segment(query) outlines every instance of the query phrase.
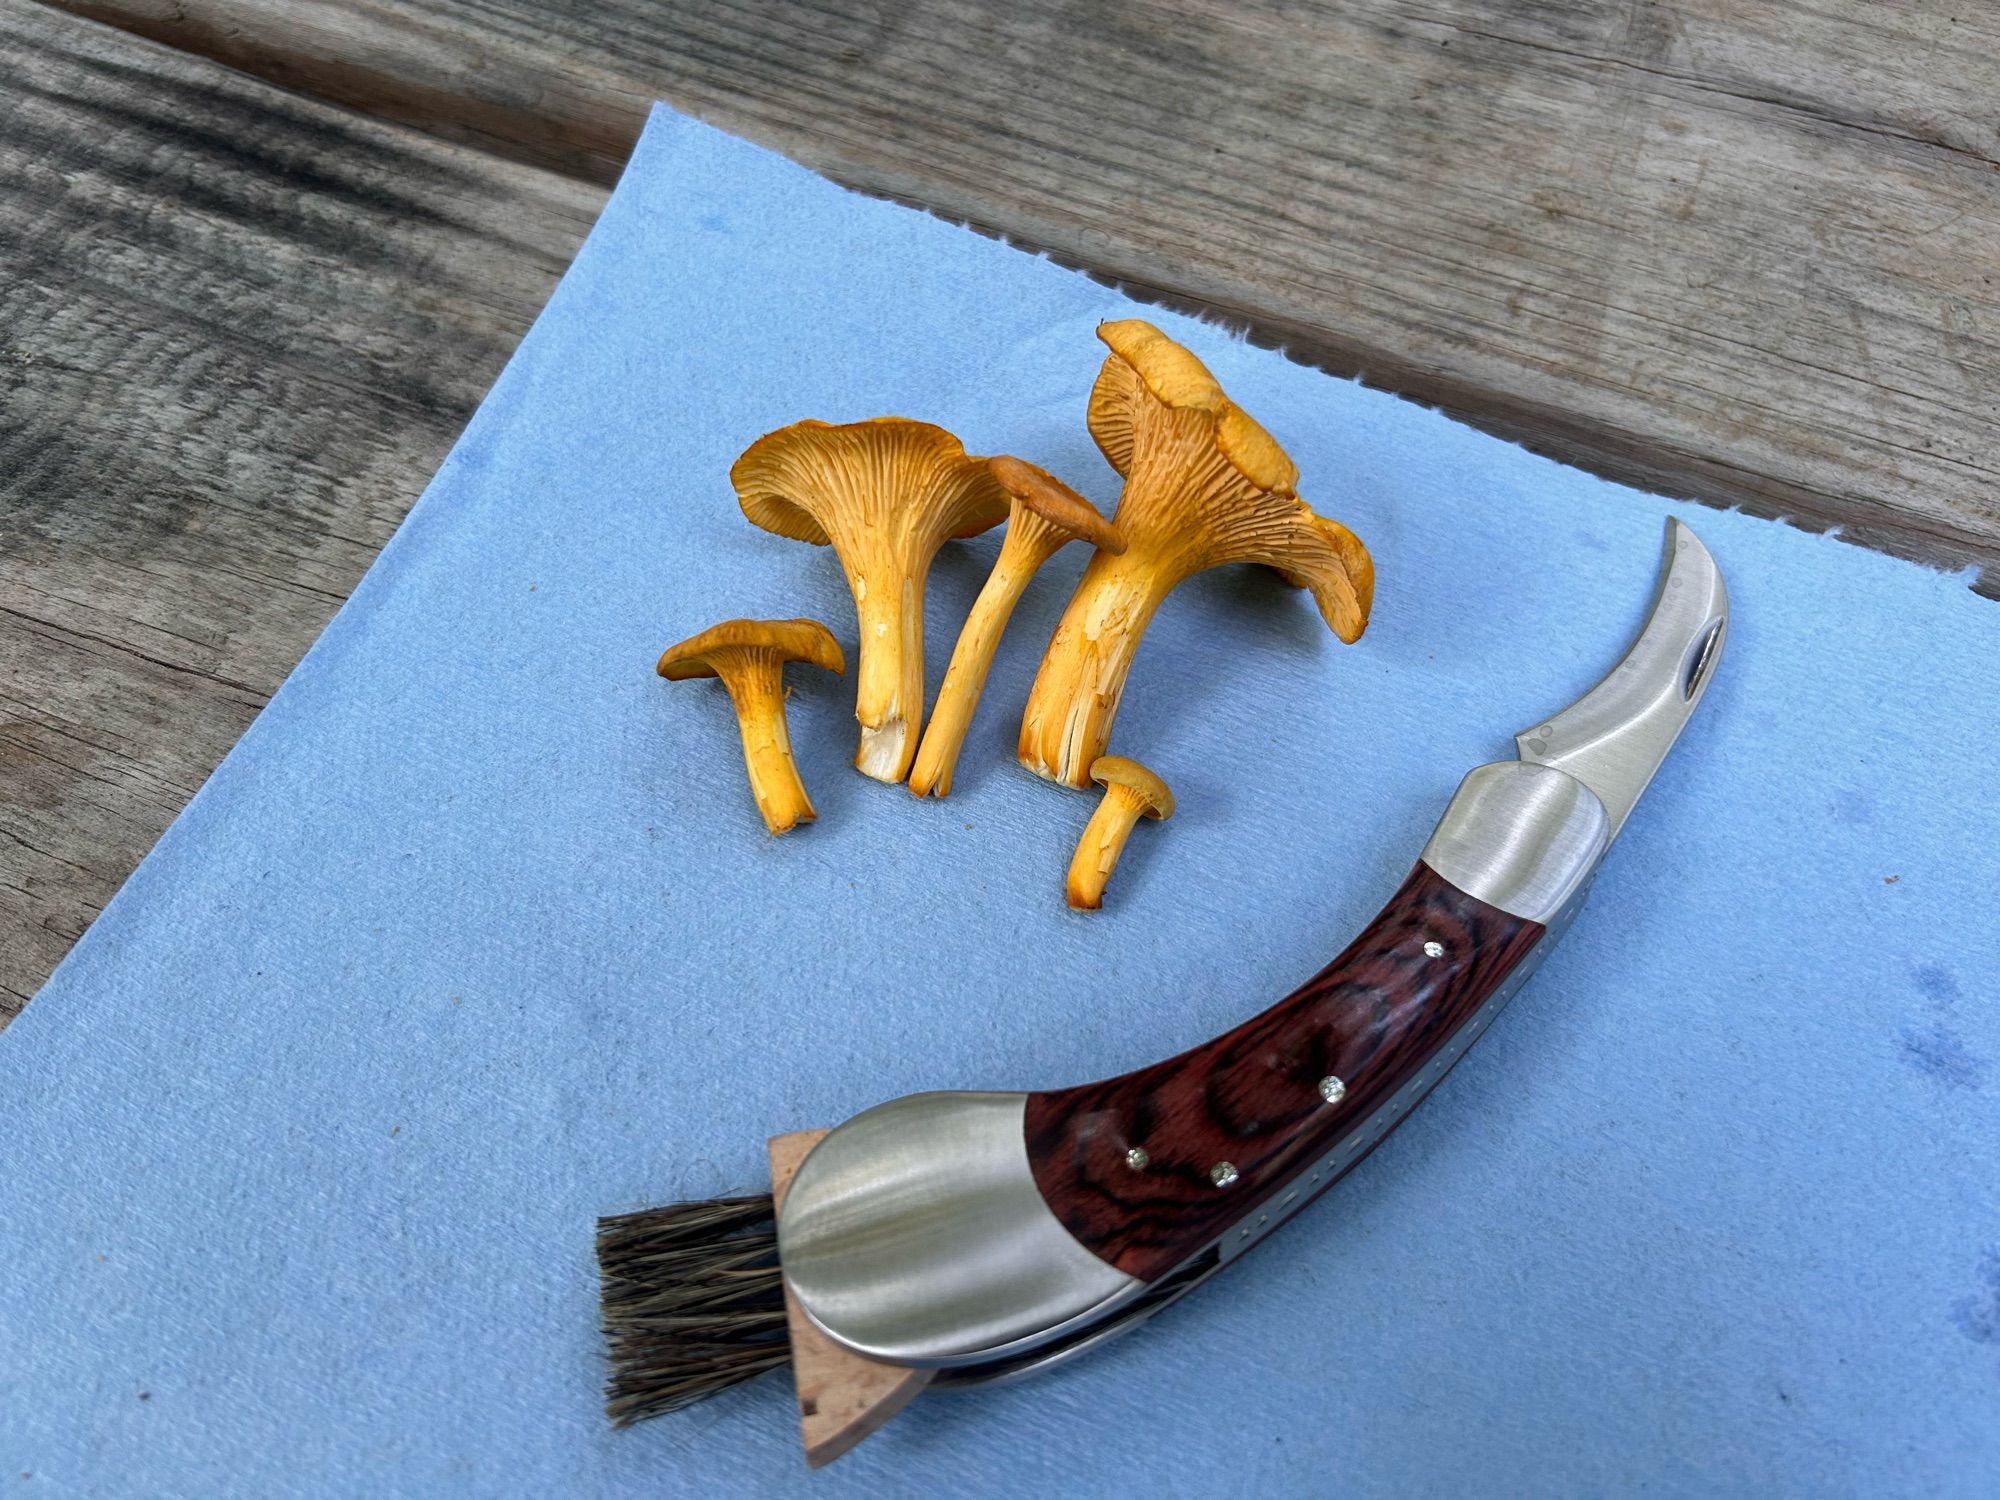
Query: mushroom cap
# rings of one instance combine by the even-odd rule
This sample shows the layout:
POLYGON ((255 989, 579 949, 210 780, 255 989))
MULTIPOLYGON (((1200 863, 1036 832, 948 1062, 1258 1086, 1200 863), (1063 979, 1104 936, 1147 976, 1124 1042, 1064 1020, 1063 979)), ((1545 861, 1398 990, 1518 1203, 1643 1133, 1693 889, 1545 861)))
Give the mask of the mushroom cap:
POLYGON ((1230 400, 1200 359, 1144 319, 1127 319, 1099 323, 1096 334, 1111 350, 1092 389, 1088 407, 1088 426, 1101 451, 1121 475, 1129 475, 1134 448, 1134 401, 1142 389, 1170 409, 1204 411, 1214 419, 1216 447, 1245 479, 1260 489, 1286 495, 1295 494, 1298 468, 1268 432, 1230 400))
POLYGON ((1175 808, 1175 799, 1164 780, 1147 767, 1126 757, 1107 755, 1099 757, 1090 764, 1089 773, 1092 780, 1105 788, 1122 787, 1139 795, 1145 816, 1157 819, 1170 818, 1175 808))
POLYGON ((1326 550, 1305 541, 1291 552, 1295 565, 1273 564, 1286 585, 1310 590, 1326 623, 1343 642, 1351 643, 1364 633, 1372 606, 1375 577, 1373 561, 1364 544, 1341 523, 1308 512, 1307 532, 1323 540, 1326 550))
POLYGON ((662 653, 657 666, 658 674, 672 681, 721 676, 731 661, 752 653, 771 653, 781 662, 800 661, 843 675, 846 661, 838 641, 824 625, 812 619, 767 620, 739 618, 723 621, 673 646, 662 653))
POLYGON ((1078 493, 1040 467, 1006 454, 988 458, 988 467, 1003 489, 1017 502, 1068 535, 1088 542, 1091 546, 1115 554, 1124 552, 1125 542, 1119 530, 1078 493))
POLYGON ((985 531, 1006 518, 1009 501, 981 459, 967 455, 960 440, 942 427, 908 418, 884 416, 844 425, 806 418, 758 438, 737 460, 729 472, 744 514, 754 525, 794 540, 828 546, 834 539, 819 508, 849 496, 857 506, 892 509, 941 485, 947 496, 945 536, 966 537, 985 531))
MULTIPOLYGON (((1211 475, 1234 475, 1228 485, 1210 491, 1210 505, 1201 519, 1203 545, 1190 555, 1195 569, 1229 561, 1255 562, 1274 568, 1290 586, 1309 588, 1325 622, 1343 641, 1352 642, 1364 632, 1372 603, 1374 568, 1365 547, 1345 526, 1314 513, 1296 494, 1297 468, 1269 434, 1227 397, 1205 366, 1190 352, 1141 319, 1102 323, 1096 331, 1110 349, 1091 396, 1088 421, 1102 451, 1129 481, 1142 446, 1174 442, 1184 463, 1209 440, 1228 467, 1207 466, 1211 475)), ((1130 546, 1143 549, 1164 521, 1164 513, 1136 514, 1122 501, 1117 521, 1130 546)), ((1184 535, 1189 513, 1176 510, 1172 526, 1184 535)))

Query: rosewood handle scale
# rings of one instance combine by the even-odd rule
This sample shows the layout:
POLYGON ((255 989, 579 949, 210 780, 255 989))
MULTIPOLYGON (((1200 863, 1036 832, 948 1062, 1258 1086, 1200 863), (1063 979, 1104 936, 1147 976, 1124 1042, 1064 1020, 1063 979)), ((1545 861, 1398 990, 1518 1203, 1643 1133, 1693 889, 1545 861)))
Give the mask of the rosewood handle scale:
POLYGON ((1143 1281, 1154 1281, 1218 1240, 1369 1124, 1380 1108, 1444 1049, 1544 935, 1543 925, 1509 915, 1460 891, 1420 861, 1381 913, 1337 959, 1288 997, 1235 1030, 1173 1058, 1103 1082, 1028 1096, 1024 1131, 1034 1178, 1047 1205, 1076 1238, 1108 1263, 1143 1281), (1330 1076, 1345 1083, 1345 1095, 1329 1104, 1319 1090, 1330 1076), (1222 1162, 1235 1168, 1235 1179, 1219 1186, 1211 1175, 1222 1162), (1127 1162, 1134 1147, 1147 1154, 1142 1169, 1127 1162))

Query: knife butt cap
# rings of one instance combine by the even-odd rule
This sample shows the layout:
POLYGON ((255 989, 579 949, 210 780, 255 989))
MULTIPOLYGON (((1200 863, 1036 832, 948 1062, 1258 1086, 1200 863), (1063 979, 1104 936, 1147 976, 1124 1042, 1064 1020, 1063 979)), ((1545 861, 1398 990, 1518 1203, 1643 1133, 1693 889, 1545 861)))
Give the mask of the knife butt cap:
MULTIPOLYGON (((819 1469, 845 1454, 907 1406, 933 1378, 934 1370, 909 1368, 869 1359, 836 1344, 805 1316, 787 1284, 785 1302, 803 1447, 808 1466, 819 1469)), ((767 1144, 774 1198, 779 1205, 802 1160, 828 1131, 811 1129, 772 1137, 767 1144)))

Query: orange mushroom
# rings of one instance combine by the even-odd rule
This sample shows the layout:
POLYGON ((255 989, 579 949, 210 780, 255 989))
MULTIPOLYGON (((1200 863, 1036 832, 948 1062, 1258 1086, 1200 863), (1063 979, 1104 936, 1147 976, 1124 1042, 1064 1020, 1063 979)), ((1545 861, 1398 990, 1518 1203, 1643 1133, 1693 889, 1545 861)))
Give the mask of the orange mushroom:
POLYGON ((786 663, 800 660, 840 675, 846 664, 839 644, 824 626, 810 619, 776 620, 734 619, 719 624, 667 649, 659 659, 657 673, 670 680, 720 678, 735 707, 752 794, 771 834, 781 834, 817 816, 800 780, 790 749, 782 674, 786 663))
POLYGON ((931 561, 946 539, 975 535, 1005 519, 1009 501, 982 459, 967 455, 957 437, 934 425, 895 416, 842 425, 806 420, 767 434, 744 452, 730 471, 745 517, 778 535, 833 548, 847 577, 860 625, 856 710, 861 735, 854 765, 865 774, 893 784, 904 779, 916 752, 924 698, 923 637, 924 587, 931 561))
POLYGON ((1087 415, 1092 437, 1126 482, 1114 520, 1126 543, 1124 552, 1093 555, 1044 655, 1024 713, 1018 749, 1020 762, 1041 776, 1075 786, 1086 786, 1090 768, 1106 749, 1134 655, 1161 601, 1188 575, 1226 563, 1248 562, 1273 567, 1289 584, 1310 588, 1324 620, 1340 639, 1352 643, 1365 628, 1373 590, 1373 565, 1365 548, 1344 526, 1315 514, 1296 494, 1297 468, 1268 433, 1228 398, 1198 358, 1148 323, 1137 319, 1099 324, 1098 335, 1111 349, 1091 393, 1087 415))
POLYGON ((1101 906, 1103 891, 1133 828, 1141 817, 1163 820, 1173 815, 1175 799, 1163 779, 1140 763, 1120 756, 1100 756, 1089 769, 1090 778, 1106 789, 1104 796, 1082 834, 1069 867, 1066 884, 1067 903, 1077 910, 1095 910, 1101 906))
POLYGON ((1086 500, 1042 469, 1007 455, 988 460, 992 473, 1010 497, 1009 521, 1000 553, 962 628, 909 778, 909 789, 918 796, 949 794, 955 765, 984 687, 998 642, 1027 583, 1044 562, 1068 542, 1079 538, 1113 554, 1124 549, 1123 537, 1086 500))

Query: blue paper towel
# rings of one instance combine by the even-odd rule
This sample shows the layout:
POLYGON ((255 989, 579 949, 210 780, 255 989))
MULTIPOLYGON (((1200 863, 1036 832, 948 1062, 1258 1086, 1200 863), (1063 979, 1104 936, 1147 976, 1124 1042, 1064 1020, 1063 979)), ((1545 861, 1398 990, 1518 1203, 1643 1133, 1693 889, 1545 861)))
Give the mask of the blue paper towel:
MULTIPOLYGON (((1100 915, 1063 908, 1062 868, 1090 804, 1011 765, 1018 704, 1083 557, 1061 554, 1019 608, 949 800, 926 804, 852 773, 851 680, 796 672, 791 731, 821 821, 781 841, 763 835, 721 690, 652 675, 661 646, 727 615, 819 616, 853 648, 852 607, 831 556, 745 524, 725 474, 750 439, 789 420, 907 413, 1053 468, 1109 510, 1116 490, 1081 421, 1101 353, 1092 326, 1132 305, 1090 280, 914 212, 848 194, 779 159, 662 111, 581 256, 408 522, 284 688, 0 1045, 0 1493, 117 1495, 760 1494, 1991 1494, 2000 1466, 2000 1021, 1995 1011, 2000 612, 1956 580, 1763 521, 1682 507, 1572 472, 1427 412, 1154 311, 1299 460, 1302 494, 1370 544, 1381 576, 1372 630, 1341 647, 1302 597, 1250 569, 1201 576, 1168 602, 1138 659, 1116 738, 1176 787, 1176 819, 1141 828, 1100 915), (597 1213, 763 1184, 763 1140, 922 1087, 1059 1085, 1122 1070, 1222 1031, 1323 964, 1395 887, 1461 773, 1589 684, 1622 650, 1647 601, 1666 513, 1691 521, 1725 568, 1736 615, 1713 691, 1609 859, 1592 903, 1535 982, 1408 1128, 1254 1257, 1137 1334, 1044 1378, 975 1395, 927 1397, 837 1467, 808 1481, 782 1380, 617 1435, 604 1425, 590 1230, 597 1213)), ((931 686, 998 543, 991 534, 940 556, 929 600, 931 686)))

